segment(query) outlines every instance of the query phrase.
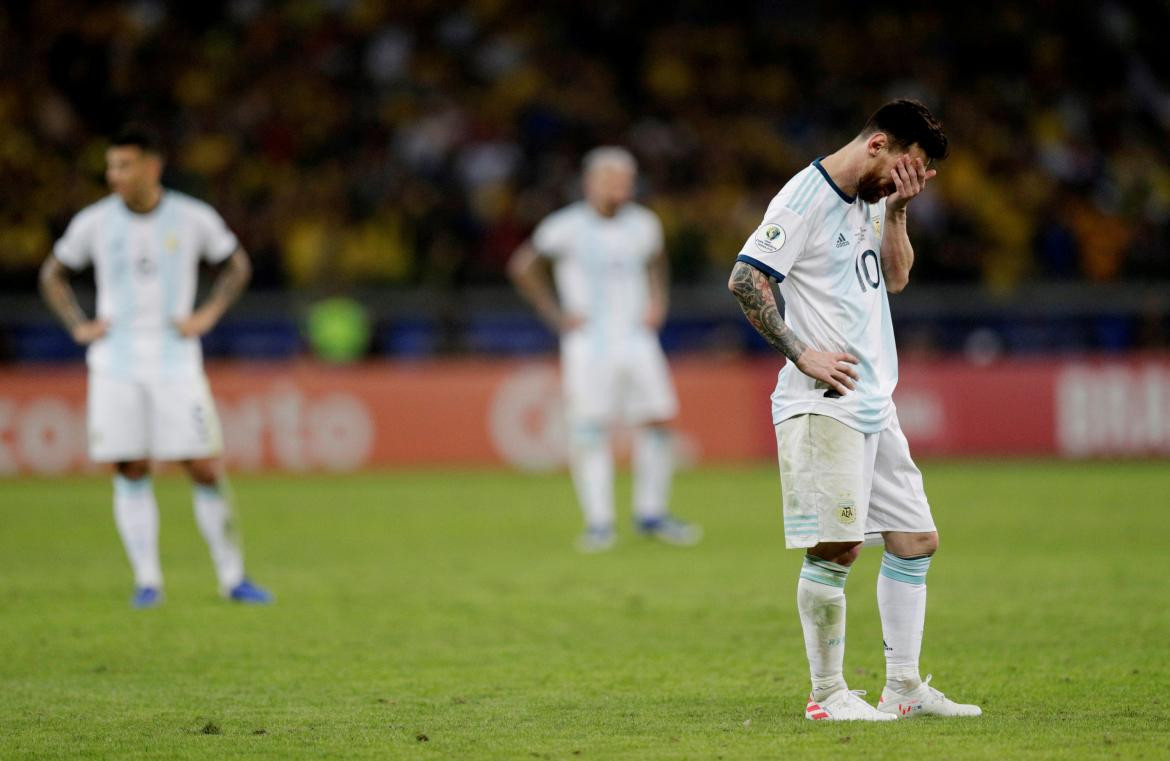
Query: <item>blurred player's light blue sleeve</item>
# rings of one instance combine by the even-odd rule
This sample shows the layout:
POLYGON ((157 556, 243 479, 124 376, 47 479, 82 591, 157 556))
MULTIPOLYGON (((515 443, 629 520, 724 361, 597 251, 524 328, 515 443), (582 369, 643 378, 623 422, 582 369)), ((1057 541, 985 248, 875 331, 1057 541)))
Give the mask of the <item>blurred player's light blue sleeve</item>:
POLYGON ((218 212, 207 204, 199 203, 197 212, 195 216, 195 222, 200 238, 201 247, 205 259, 212 263, 219 263, 230 257, 239 247, 238 237, 232 232, 218 212))
POLYGON ((96 211, 87 209, 73 218, 70 222, 64 234, 55 244, 53 250, 54 257, 70 269, 79 270, 87 266, 92 260, 93 240, 98 228, 98 221, 96 211))
POLYGON ((569 209, 563 209, 548 216, 538 225, 532 236, 532 244, 538 254, 550 258, 558 258, 564 255, 569 247, 573 231, 573 220, 571 206, 569 209))

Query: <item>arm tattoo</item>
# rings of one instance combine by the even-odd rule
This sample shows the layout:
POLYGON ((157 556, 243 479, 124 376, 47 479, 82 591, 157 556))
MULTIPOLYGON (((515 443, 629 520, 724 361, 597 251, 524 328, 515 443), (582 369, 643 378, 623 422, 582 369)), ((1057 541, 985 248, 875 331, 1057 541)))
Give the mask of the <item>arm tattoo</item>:
POLYGON ((49 307, 70 332, 87 319, 76 298, 63 266, 50 258, 42 267, 40 285, 42 296, 49 307))
POLYGON ((228 260, 226 265, 214 280, 209 297, 209 301, 217 303, 221 310, 225 310, 239 298, 250 279, 251 273, 250 264, 240 248, 228 260))
POLYGON ((778 308, 767 276, 755 268, 743 262, 736 262, 731 277, 731 289, 747 318, 760 334, 775 348, 790 360, 795 363, 808 347, 791 330, 780 317, 778 308))

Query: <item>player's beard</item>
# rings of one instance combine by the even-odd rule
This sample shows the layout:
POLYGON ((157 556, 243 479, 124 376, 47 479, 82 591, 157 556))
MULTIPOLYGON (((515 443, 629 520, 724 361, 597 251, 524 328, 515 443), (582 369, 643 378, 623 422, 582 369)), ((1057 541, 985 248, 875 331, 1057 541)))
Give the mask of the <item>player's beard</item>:
POLYGON ((607 218, 615 216, 625 202, 624 198, 619 199, 609 198, 602 198, 597 205, 598 213, 607 218))
POLYGON ((857 195, 860 199, 869 204, 874 204, 895 190, 893 184, 877 173, 869 173, 859 178, 857 195))

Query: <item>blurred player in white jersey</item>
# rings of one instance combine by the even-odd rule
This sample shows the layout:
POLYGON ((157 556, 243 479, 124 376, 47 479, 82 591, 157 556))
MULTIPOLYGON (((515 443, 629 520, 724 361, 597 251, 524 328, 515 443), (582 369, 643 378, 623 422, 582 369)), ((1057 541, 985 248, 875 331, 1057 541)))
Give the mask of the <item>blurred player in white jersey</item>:
POLYGON ((604 551, 615 544, 614 471, 611 437, 613 425, 623 421, 633 426, 633 509, 637 531, 675 545, 693 545, 702 537, 700 529, 673 516, 668 509, 673 468, 672 422, 679 407, 657 334, 667 313, 668 273, 660 221, 652 211, 632 201, 637 167, 632 154, 620 147, 599 147, 586 155, 583 164, 585 198, 548 216, 513 256, 508 269, 519 291, 561 338, 562 378, 570 430, 570 467, 586 526, 577 547, 586 552, 604 551))
POLYGON ((906 229, 907 205, 936 173, 929 163, 947 155, 947 139, 937 119, 917 101, 897 100, 880 107, 853 141, 796 174, 770 203, 761 226, 745 242, 728 284, 753 326, 787 358, 771 400, 777 436, 786 546, 807 550, 798 585, 797 601, 813 683, 805 717, 832 720, 880 720, 927 715, 979 716, 979 707, 954 703, 919 677, 919 662, 926 607, 925 576, 939 542, 920 472, 912 460, 891 398, 897 381, 897 357, 887 294, 904 289, 915 256, 906 229), (866 538, 885 547, 877 588, 887 667, 886 685, 876 709, 848 688, 843 676, 846 577, 866 538))
POLYGON ((219 215, 208 204, 161 186, 163 160, 157 136, 147 127, 129 126, 116 135, 106 153, 106 176, 113 194, 77 213, 41 269, 41 291, 78 344, 88 345, 88 432, 91 459, 114 466, 114 514, 134 574, 136 589, 131 603, 139 608, 161 604, 163 580, 158 549, 159 516, 150 476, 151 460, 180 462, 193 480, 195 518, 212 554, 221 594, 242 603, 267 603, 272 596, 247 578, 219 458, 222 448, 219 421, 203 369, 200 340, 244 290, 251 273, 249 258, 219 215), (91 320, 82 311, 69 284, 69 270, 80 270, 92 264, 97 288, 96 318, 91 320), (200 258, 222 266, 205 303, 194 309, 200 258))

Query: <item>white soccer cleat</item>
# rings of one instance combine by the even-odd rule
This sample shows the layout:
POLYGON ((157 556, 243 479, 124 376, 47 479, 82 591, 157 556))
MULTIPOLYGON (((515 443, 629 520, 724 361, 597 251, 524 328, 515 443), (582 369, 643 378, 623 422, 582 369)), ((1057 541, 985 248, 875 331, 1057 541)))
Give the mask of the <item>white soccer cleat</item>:
POLYGON ((879 711, 859 697, 866 692, 862 690, 840 689, 818 703, 810 696, 806 707, 805 718, 811 720, 852 721, 879 721, 896 720, 898 716, 879 711))
POLYGON ((923 716, 966 717, 979 717, 982 712, 979 706, 968 704, 959 704, 949 699, 940 691, 928 685, 933 675, 929 675, 919 686, 908 692, 904 693, 893 690, 888 687, 883 690, 877 710, 902 718, 911 718, 923 716))

